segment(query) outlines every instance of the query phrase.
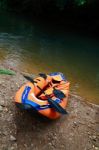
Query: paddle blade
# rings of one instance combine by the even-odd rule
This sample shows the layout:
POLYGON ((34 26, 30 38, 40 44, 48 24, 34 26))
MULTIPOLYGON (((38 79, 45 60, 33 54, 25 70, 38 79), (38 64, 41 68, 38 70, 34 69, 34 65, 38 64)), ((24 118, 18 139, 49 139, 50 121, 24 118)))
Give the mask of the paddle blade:
POLYGON ((23 75, 25 79, 26 79, 34 84, 34 80, 30 77, 26 75, 23 75))
POLYGON ((47 75, 43 73, 39 73, 39 77, 40 76, 46 80, 47 79, 47 75))
POLYGON ((53 92, 56 97, 60 99, 62 99, 66 97, 64 93, 62 91, 55 89, 54 88, 53 92))
POLYGON ((62 114, 68 114, 66 110, 61 107, 58 103, 50 98, 48 98, 48 101, 54 109, 58 112, 62 114))

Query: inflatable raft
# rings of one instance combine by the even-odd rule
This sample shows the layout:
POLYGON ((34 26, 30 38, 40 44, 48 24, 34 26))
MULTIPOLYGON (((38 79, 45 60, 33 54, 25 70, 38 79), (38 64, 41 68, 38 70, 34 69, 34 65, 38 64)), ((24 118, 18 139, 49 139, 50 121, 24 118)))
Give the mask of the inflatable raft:
POLYGON ((23 76, 30 82, 28 82, 21 87, 17 92, 15 96, 15 101, 16 105, 24 109, 33 109, 40 113, 41 114, 51 119, 55 119, 61 116, 61 114, 65 114, 65 109, 67 105, 68 96, 69 92, 69 85, 70 85, 69 81, 66 80, 63 74, 59 72, 60 73, 52 73, 47 75, 43 74, 39 74, 39 76, 34 79, 33 79, 29 77, 23 76))

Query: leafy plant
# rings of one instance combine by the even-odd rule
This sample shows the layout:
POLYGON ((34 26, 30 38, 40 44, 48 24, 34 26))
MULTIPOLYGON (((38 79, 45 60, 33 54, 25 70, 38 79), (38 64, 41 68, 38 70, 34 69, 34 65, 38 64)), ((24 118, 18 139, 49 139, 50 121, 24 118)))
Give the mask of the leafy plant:
POLYGON ((75 3, 79 6, 83 5, 88 1, 84 0, 75 0, 75 3))
POLYGON ((15 72, 11 70, 5 69, 0 69, 0 74, 13 75, 15 75, 15 72))

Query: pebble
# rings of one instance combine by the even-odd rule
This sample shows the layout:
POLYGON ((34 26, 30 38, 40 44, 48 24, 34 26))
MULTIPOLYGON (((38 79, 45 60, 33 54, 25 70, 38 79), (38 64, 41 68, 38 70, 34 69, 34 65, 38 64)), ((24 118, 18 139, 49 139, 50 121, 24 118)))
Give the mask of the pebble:
POLYGON ((92 139, 96 139, 97 138, 94 134, 94 136, 92 136, 92 139))
POLYGON ((73 123, 74 127, 78 126, 78 122, 74 121, 73 123))
POLYGON ((57 136, 54 136, 54 139, 57 140, 57 136))
POLYGON ((27 148, 28 147, 27 144, 24 144, 24 147, 27 148))
POLYGON ((0 104, 0 112, 4 111, 3 110, 3 108, 0 104))
POLYGON ((99 147, 95 147, 95 150, 99 150, 99 147))
POLYGON ((12 150, 16 149, 12 146, 13 147, 10 147, 6 150, 12 150))
POLYGON ((16 141, 16 138, 15 137, 11 135, 10 138, 11 141, 16 141))
POLYGON ((90 139, 95 140, 96 140, 97 137, 95 135, 93 136, 89 136, 90 139))
POLYGON ((8 112, 8 108, 5 108, 5 112, 8 112))
POLYGON ((88 115, 89 115, 89 112, 85 113, 88 115))
POLYGON ((89 135, 92 133, 88 132, 86 133, 89 135))
POLYGON ((79 88, 79 84, 77 82, 74 86, 75 88, 79 88))
POLYGON ((52 146, 52 143, 48 143, 49 146, 52 146))
POLYGON ((68 139, 71 141, 74 139, 70 138, 68 139))
POLYGON ((76 121, 72 122, 76 125, 77 125, 77 122, 76 121))
POLYGON ((88 127, 91 128, 91 125, 89 123, 88 127))
POLYGON ((62 150, 64 148, 66 147, 63 145, 61 145, 62 150))
POLYGON ((73 137, 74 135, 74 133, 70 133, 70 137, 73 137))
POLYGON ((9 116, 7 119, 8 122, 11 122, 12 120, 13 119, 9 116))
POLYGON ((0 100, 0 106, 5 107, 5 104, 3 100, 0 100))
POLYGON ((31 147, 34 147, 34 144, 32 142, 31 147))
POLYGON ((8 134, 9 133, 5 130, 3 133, 3 135, 7 136, 8 134))

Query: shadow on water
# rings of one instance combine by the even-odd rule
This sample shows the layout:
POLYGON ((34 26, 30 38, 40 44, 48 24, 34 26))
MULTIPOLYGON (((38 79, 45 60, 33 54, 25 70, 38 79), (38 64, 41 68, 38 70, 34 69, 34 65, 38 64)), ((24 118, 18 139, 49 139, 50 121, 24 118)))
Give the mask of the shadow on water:
POLYGON ((46 72, 46 73, 59 71, 64 73, 67 76, 71 83, 71 91, 76 94, 78 94, 89 100, 91 102, 99 104, 99 66, 99 44, 97 40, 83 36, 78 35, 70 32, 64 32, 64 31, 61 27, 49 26, 44 24, 40 24, 37 22, 32 23, 25 21, 20 18, 16 18, 7 14, 5 15, 0 15, 0 62, 1 62, 11 67, 17 68, 18 70, 23 71, 29 72, 31 73, 46 72))

